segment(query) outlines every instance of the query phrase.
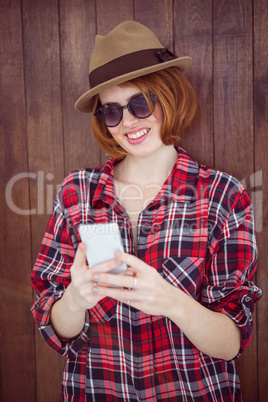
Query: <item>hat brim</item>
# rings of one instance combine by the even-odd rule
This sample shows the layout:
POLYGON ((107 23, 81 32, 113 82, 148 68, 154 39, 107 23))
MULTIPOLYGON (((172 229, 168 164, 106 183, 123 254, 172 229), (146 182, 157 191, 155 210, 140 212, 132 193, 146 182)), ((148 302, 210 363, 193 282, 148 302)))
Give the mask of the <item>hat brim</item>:
POLYGON ((183 73, 191 66, 192 58, 188 56, 184 56, 176 59, 169 60, 169 61, 150 66, 142 69, 133 71, 123 75, 116 77, 97 86, 91 89, 85 93, 77 100, 75 104, 75 108, 80 111, 86 113, 92 112, 93 102, 93 97, 102 91, 115 85, 121 84, 130 80, 136 78, 158 71, 171 67, 178 67, 183 73))

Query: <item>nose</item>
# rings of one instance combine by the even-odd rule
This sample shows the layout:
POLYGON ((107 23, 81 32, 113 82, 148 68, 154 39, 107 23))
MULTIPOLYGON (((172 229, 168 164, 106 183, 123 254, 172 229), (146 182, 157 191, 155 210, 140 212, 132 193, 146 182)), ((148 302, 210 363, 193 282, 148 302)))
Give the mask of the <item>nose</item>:
POLYGON ((122 107, 122 114, 123 112, 122 121, 123 125, 127 127, 131 127, 136 124, 139 120, 138 118, 131 114, 126 105, 122 107))

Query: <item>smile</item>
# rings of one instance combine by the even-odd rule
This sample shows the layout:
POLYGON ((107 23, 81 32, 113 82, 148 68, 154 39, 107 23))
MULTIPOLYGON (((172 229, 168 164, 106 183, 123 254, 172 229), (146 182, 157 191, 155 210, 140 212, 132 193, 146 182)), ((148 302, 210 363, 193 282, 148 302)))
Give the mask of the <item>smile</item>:
POLYGON ((141 137, 147 133, 148 133, 150 129, 145 129, 141 130, 135 133, 132 133, 126 134, 128 138, 133 139, 137 139, 141 137))
POLYGON ((134 133, 126 133, 125 135, 129 144, 134 145, 138 145, 145 141, 149 135, 150 131, 150 129, 142 129, 134 133))

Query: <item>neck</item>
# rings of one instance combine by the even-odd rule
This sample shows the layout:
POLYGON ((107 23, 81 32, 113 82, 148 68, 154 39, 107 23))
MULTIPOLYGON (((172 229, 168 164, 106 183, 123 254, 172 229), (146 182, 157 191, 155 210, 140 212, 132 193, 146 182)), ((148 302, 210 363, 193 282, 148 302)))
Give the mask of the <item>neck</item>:
POLYGON ((178 154, 173 145, 168 146, 164 146, 158 149, 150 155, 140 157, 129 155, 121 162, 116 165, 115 172, 115 179, 127 183, 133 183, 143 185, 158 183, 163 183, 170 173, 177 159, 178 154))

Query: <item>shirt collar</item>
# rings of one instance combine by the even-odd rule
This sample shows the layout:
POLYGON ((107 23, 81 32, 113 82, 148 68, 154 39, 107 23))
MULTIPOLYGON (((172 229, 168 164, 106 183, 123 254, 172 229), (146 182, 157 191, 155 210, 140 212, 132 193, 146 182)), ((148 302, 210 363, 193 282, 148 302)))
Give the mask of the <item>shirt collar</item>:
POLYGON ((115 193, 114 188, 114 182, 113 184, 114 178, 114 167, 117 162, 117 160, 113 158, 109 158, 107 162, 102 166, 99 172, 99 180, 92 200, 92 204, 94 207, 94 204, 100 200, 101 200, 111 205, 113 205, 117 202, 115 193))
POLYGON ((184 203, 189 203, 195 197, 196 189, 196 184, 199 172, 199 166, 197 162, 183 149, 175 145, 178 155, 177 160, 171 172, 159 193, 156 197, 152 204, 156 203, 169 198, 177 202, 184 203))
MULTIPOLYGON (((179 147, 175 146, 178 153, 178 157, 173 169, 158 194, 150 205, 154 205, 158 203, 162 203, 165 199, 170 198, 176 202, 187 203, 191 202, 191 199, 194 198, 196 189, 196 183, 199 172, 199 165, 185 150, 179 147)), ((114 177, 114 166, 119 161, 113 158, 109 158, 107 162, 102 167, 100 170, 99 180, 92 201, 93 206, 97 201, 101 200, 111 205, 117 204, 116 194, 115 196, 113 181, 114 177)))

